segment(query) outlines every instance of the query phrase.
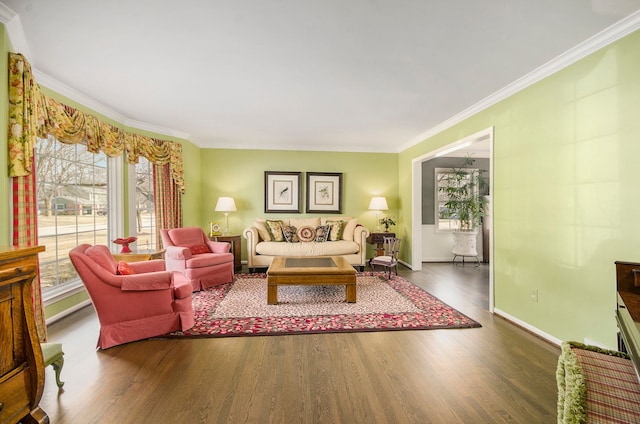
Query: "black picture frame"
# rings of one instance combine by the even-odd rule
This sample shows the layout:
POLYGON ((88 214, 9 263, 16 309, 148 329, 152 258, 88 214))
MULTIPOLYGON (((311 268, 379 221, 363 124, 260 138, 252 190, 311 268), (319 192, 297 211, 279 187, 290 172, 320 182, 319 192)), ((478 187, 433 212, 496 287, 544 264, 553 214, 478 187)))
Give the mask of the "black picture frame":
POLYGON ((306 172, 306 187, 307 191, 306 208, 306 213, 333 213, 338 214, 342 213, 342 173, 312 172, 306 172))
POLYGON ((301 213, 301 193, 301 172, 264 171, 264 176, 264 213, 301 213))

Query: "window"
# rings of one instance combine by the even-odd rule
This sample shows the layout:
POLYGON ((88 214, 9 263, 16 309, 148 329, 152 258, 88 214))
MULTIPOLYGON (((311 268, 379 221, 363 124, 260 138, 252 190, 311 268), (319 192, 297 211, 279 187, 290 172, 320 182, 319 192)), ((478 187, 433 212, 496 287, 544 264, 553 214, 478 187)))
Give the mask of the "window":
POLYGON ((436 231, 452 231, 460 229, 460 222, 459 218, 454 211, 449 210, 446 204, 451 199, 447 193, 448 189, 452 188, 459 189, 465 187, 472 187, 477 196, 478 190, 477 186, 472 186, 471 181, 473 173, 479 173, 477 169, 467 168, 469 169, 439 168, 435 168, 435 179, 436 183, 435 194, 436 198, 435 203, 436 208, 435 213, 436 231))
POLYGON ((135 222, 138 240, 136 245, 138 249, 156 249, 156 221, 154 191, 153 166, 146 158, 140 157, 138 162, 135 166, 135 208, 136 216, 135 222))
POLYGON ((49 293, 79 280, 68 256, 69 250, 82 243, 109 245, 109 225, 108 218, 109 204, 108 161, 105 153, 95 154, 88 152, 84 144, 64 144, 51 137, 37 141, 35 158, 36 162, 38 215, 38 242, 47 249, 39 255, 41 280, 43 293, 49 293))

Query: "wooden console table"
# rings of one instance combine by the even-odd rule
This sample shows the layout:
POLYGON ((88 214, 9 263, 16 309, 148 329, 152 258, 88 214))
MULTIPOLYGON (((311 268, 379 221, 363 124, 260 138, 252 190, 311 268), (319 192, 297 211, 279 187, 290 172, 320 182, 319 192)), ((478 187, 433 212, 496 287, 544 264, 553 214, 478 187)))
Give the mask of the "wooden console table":
POLYGON ((38 276, 38 253, 45 250, 44 246, 22 247, 0 247, 0 316, 2 320, 0 324, 0 423, 48 423, 49 419, 45 412, 38 406, 43 394, 45 373, 43 356, 35 322, 31 297, 32 280, 38 276))
POLYGON ((384 245, 383 245, 385 237, 395 237, 395 233, 389 232, 383 232, 377 233, 371 233, 367 238, 367 243, 376 245, 375 252, 375 256, 380 256, 384 255, 384 245))

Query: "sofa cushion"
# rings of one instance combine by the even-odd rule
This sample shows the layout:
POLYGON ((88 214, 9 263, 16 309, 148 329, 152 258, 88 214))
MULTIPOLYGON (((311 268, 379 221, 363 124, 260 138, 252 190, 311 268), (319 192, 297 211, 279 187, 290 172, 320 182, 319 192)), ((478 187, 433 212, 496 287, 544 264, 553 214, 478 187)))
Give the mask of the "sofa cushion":
POLYGON ((209 248, 206 244, 199 244, 190 246, 189 247, 192 255, 196 255, 205 253, 209 253, 211 252, 209 248))
POLYGON ((307 226, 309 225, 305 225, 297 228, 297 235, 300 242, 309 242, 314 241, 316 235, 315 231, 315 227, 307 226))
POLYGON ((270 235, 272 240, 276 242, 284 242, 284 235, 282 230, 284 225, 282 220, 266 220, 265 223, 270 235))
POLYGON ((123 261, 119 261, 117 267, 117 274, 120 275, 131 275, 135 274, 135 272, 128 263, 127 263, 123 261))
POLYGON ((113 274, 117 274, 117 263, 113 257, 107 246, 101 245, 96 245, 90 247, 86 249, 85 254, 95 262, 103 268, 113 274))
POLYGON ((295 226, 289 225, 287 225, 283 227, 283 234, 286 242, 292 243, 299 242, 299 239, 296 233, 297 230, 295 226))
POLYGON ((313 241, 312 242, 296 243, 261 242, 256 245, 256 253, 260 255, 279 256, 333 256, 355 254, 360 251, 359 246, 356 242, 342 240, 334 242, 325 242, 321 243, 313 241))
POLYGON ((327 241, 329 236, 330 226, 328 225, 321 225, 316 228, 316 236, 315 241, 318 242, 325 242, 327 241))
POLYGON ((354 218, 347 221, 346 222, 343 231, 342 236, 343 240, 350 240, 350 241, 354 239, 354 235, 355 229, 358 225, 357 218, 354 218))
POLYGON ((186 268, 198 268, 221 264, 234 261, 233 253, 204 253, 192 257, 186 260, 185 263, 186 268))
POLYGON ((266 226, 265 221, 261 220, 257 220, 254 222, 254 226, 257 230, 260 237, 263 241, 270 241, 272 240, 269 232, 266 226))
POLYGON ((340 220, 327 220, 327 224, 330 228, 328 241, 335 241, 342 240, 344 225, 344 221, 340 220))
POLYGON ((175 246, 193 246, 203 244, 205 243, 203 230, 199 227, 186 227, 182 228, 177 228, 168 230, 167 234, 175 246))
POLYGON ((289 219, 289 225, 293 225, 297 228, 299 228, 303 226, 310 226, 315 229, 317 226, 321 225, 320 218, 316 217, 314 218, 293 218, 289 219))

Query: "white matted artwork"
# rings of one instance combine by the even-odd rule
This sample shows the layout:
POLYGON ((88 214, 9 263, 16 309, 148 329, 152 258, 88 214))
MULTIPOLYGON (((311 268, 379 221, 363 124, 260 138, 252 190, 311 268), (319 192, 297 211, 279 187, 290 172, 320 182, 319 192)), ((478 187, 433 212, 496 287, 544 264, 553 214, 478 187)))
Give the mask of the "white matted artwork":
POLYGON ((300 182, 301 176, 301 172, 287 172, 265 171, 264 175, 265 187, 265 204, 264 209, 265 213, 280 213, 284 212, 301 213, 301 187, 300 182))
POLYGON ((342 173, 323 173, 307 172, 306 177, 307 194, 306 213, 342 213, 342 173))

